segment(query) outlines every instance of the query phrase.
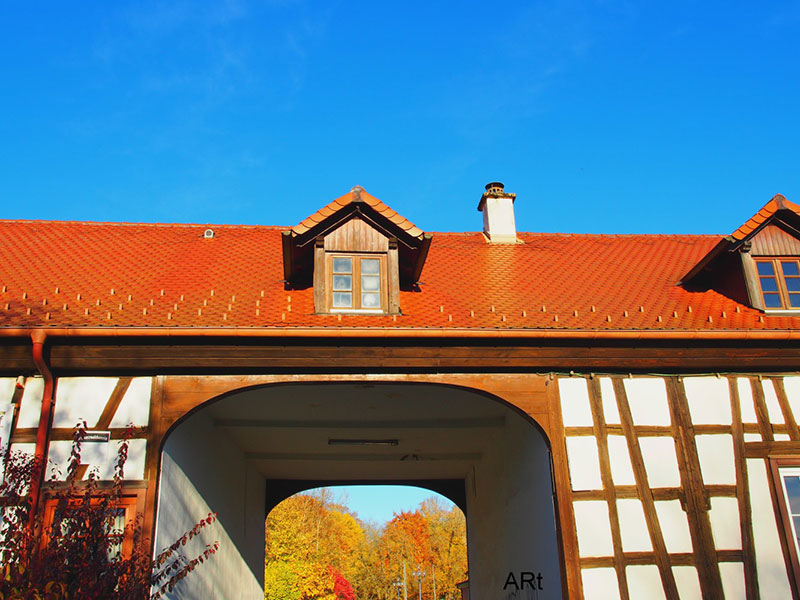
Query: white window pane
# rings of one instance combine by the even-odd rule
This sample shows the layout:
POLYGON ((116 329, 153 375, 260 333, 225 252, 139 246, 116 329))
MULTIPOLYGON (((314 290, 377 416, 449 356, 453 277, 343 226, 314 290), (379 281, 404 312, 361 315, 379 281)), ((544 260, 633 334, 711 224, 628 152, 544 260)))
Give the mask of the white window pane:
POLYGON ((333 307, 339 308, 348 307, 352 307, 352 294, 349 292, 333 292, 333 307))
POLYGON ((362 259, 361 264, 361 272, 365 274, 380 274, 380 263, 379 259, 362 259))
POLYGON ((333 280, 333 289, 339 291, 348 291, 352 289, 352 275, 334 275, 333 280))
POLYGON ((362 307, 367 308, 380 308, 380 298, 379 294, 375 293, 362 293, 362 307))
POLYGON ((333 259, 333 273, 352 273, 352 258, 339 257, 333 259))
POLYGON ((367 291, 376 291, 380 290, 380 278, 376 276, 362 276, 362 290, 367 291))

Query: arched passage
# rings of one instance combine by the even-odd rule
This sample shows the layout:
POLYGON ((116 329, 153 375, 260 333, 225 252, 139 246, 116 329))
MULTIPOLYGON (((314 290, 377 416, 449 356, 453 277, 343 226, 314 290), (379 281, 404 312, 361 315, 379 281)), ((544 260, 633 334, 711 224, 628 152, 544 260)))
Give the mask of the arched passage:
POLYGON ((163 445, 155 548, 167 545, 209 510, 219 513, 219 527, 205 535, 222 543, 217 557, 179 585, 192 597, 262 598, 264 517, 279 495, 269 487, 295 480, 301 488, 309 482, 411 482, 436 489, 444 481, 463 491, 467 519, 471 598, 510 598, 522 586, 519 597, 527 597, 528 590, 535 590, 538 598, 561 598, 561 582, 549 451, 546 438, 531 420, 501 400, 470 389, 435 384, 376 382, 272 384, 235 391, 202 406, 173 427, 163 445))

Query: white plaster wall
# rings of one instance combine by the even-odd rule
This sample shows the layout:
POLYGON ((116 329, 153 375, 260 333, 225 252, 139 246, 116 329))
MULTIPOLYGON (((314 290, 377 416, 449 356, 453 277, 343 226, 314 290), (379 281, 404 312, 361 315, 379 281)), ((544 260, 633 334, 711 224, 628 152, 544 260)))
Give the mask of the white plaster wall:
POLYGON ((621 422, 612 381, 610 377, 602 377, 600 380, 601 395, 604 417, 607 424, 620 424, 621 422))
MULTIPOLYGON (((56 390, 56 402, 54 414, 54 427, 74 428, 80 421, 86 421, 88 428, 94 428, 119 380, 115 377, 64 377, 58 379, 56 390)), ((125 427, 131 424, 135 426, 146 426, 148 422, 152 381, 151 377, 140 377, 132 380, 121 401, 110 423, 110 427, 125 427)))
POLYGON ((775 514, 773 508, 767 472, 766 461, 761 459, 747 459, 747 466, 751 499, 751 506, 756 562, 761 600, 784 600, 792 597, 789 581, 781 547, 775 514))
MULTIPOLYGON (((90 466, 83 479, 87 479, 91 471, 96 471, 100 479, 108 480, 113 479, 120 443, 117 439, 109 442, 83 442, 81 449, 81 464, 90 466)), ((50 442, 48 457, 48 464, 47 477, 65 480, 70 455, 72 448, 72 441, 55 440, 50 442)), ((129 443, 128 454, 123 473, 125 480, 144 480, 146 445, 146 439, 130 439, 129 443)))
POLYGON ((31 377, 27 379, 21 402, 20 411, 17 423, 17 427, 24 428, 37 427, 39 422, 44 388, 44 383, 42 377, 31 377))
POLYGON ((85 421, 90 429, 95 426, 112 392, 118 381, 117 377, 65 377, 58 379, 56 390, 56 397, 53 426, 59 428, 74 428, 80 421, 85 421))
POLYGON ((784 377, 784 387, 786 391, 788 401, 796 421, 800 415, 800 377, 796 376, 790 376, 788 377, 784 377))
POLYGON ((720 484, 727 485, 736 485, 736 475, 734 459, 733 437, 729 434, 703 434, 694 436, 703 479, 706 485, 720 484))
POLYGON ((126 427, 130 425, 139 426, 146 426, 149 420, 149 416, 152 382, 152 377, 140 377, 132 380, 110 424, 112 428, 121 427, 126 427))
POLYGON ((11 402, 15 387, 16 383, 16 378, 0 377, 0 404, 11 402))
MULTIPOLYGON (((503 591, 503 586, 510 571, 515 572, 518 579, 521 571, 542 572, 542 590, 535 597, 540 600, 561 598, 561 585, 549 456, 549 452, 542 436, 532 425, 513 415, 508 416, 505 433, 476 466, 474 475, 468 486, 467 512, 469 561, 471 565, 481 565, 470 572, 470 593, 472 598, 491 600, 503 598, 512 590, 503 591)), ((527 598, 526 592, 521 592, 518 597, 527 598)))
POLYGON ((573 502, 573 507, 575 518, 579 552, 580 557, 596 557, 613 556, 613 545, 611 533, 609 512, 607 502, 603 500, 584 500, 573 502))
POLYGON ((167 598, 228 599, 263 599, 265 491, 264 478, 248 466, 242 453, 223 433, 213 427, 209 416, 200 412, 187 419, 170 434, 163 451, 156 533, 156 552, 168 546, 209 512, 218 512, 218 522, 212 527, 204 529, 201 535, 184 548, 190 558, 202 551, 205 544, 219 541, 219 552, 188 577, 180 582, 167 598))
POLYGON ((664 590, 659 570, 656 565, 629 565, 625 570, 628 583, 629 596, 631 599, 666 600, 666 596, 664 590))
POLYGON ((741 415, 743 423, 757 423, 757 417, 755 411, 752 387, 749 379, 745 378, 737 378, 737 385, 739 394, 741 415))
POLYGON ((702 593, 699 580, 699 575, 695 566, 673 566, 672 570, 675 580, 680 600, 702 600, 702 593))
POLYGON ((761 382, 763 388, 765 401, 769 417, 771 423, 776 424, 784 424, 785 422, 783 414, 779 404, 774 386, 772 380, 765 380, 761 382))
POLYGON ((666 501, 654 501, 655 507, 665 544, 668 553, 691 553, 693 549, 687 515, 683 510, 679 500, 670 500, 666 501))
POLYGON ((634 425, 670 426, 671 420, 665 383, 662 378, 652 377, 642 377, 623 380, 634 425))
POLYGON ((716 424, 731 425, 732 417, 729 390, 729 384, 727 378, 706 377, 686 377, 683 381, 692 422, 694 425, 703 424, 716 424))
POLYGON ((618 579, 614 568, 602 567, 604 568, 586 568, 581 570, 581 574, 585 600, 619 600, 620 598, 618 579))
POLYGON ((576 436, 566 438, 566 444, 570 475, 573 490, 598 490, 603 488, 600 472, 599 455, 596 437, 590 436, 576 436))
POLYGON ((586 380, 580 376, 576 378, 559 378, 558 383, 559 394, 561 399, 562 417, 564 427, 593 426, 593 421, 586 380))

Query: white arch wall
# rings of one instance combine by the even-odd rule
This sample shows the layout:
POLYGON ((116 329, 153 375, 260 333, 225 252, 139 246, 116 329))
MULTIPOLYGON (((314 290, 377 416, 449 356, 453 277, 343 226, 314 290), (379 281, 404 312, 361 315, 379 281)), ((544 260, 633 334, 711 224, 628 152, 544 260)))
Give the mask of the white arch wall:
MULTIPOLYGON (((445 386, 390 384, 365 388, 316 384, 292 392, 291 386, 245 390, 197 412, 175 428, 166 441, 163 454, 157 520, 157 549, 165 546, 193 524, 193 519, 213 509, 220 513, 221 528, 203 534, 203 541, 221 540, 220 554, 180 584, 175 597, 255 598, 263 596, 262 584, 264 548, 264 477, 245 465, 256 464, 251 447, 255 440, 219 425, 219 418, 287 419, 283 410, 291 410, 291 419, 313 392, 331 400, 348 420, 373 419, 364 408, 365 397, 386 409, 380 413, 379 421, 440 420, 445 416, 460 419, 459 407, 469 415, 484 414, 493 424, 490 429, 465 429, 458 434, 459 441, 470 440, 471 449, 461 445, 457 452, 477 455, 456 476, 454 471, 435 472, 437 460, 385 462, 385 470, 376 471, 373 463, 361 461, 341 465, 323 457, 315 468, 305 459, 298 461, 318 474, 317 468, 332 469, 346 479, 412 479, 465 477, 467 488, 467 519, 471 593, 473 598, 503 598, 518 592, 524 597, 531 588, 520 590, 506 584, 510 573, 520 582, 522 573, 541 574, 542 590, 535 589, 537 599, 561 598, 561 582, 549 454, 543 434, 531 423, 509 408, 476 393, 445 386), (344 400, 357 402, 349 409, 340 403, 344 400), (247 458, 239 448, 249 448, 247 458)), ((441 445, 443 432, 433 427, 421 439, 419 429, 397 434, 416 438, 415 444, 432 444, 436 452, 449 452, 441 445)), ((269 466, 279 470, 282 478, 291 477, 295 463, 269 466)))
POLYGON ((473 474, 467 481, 467 516, 471 598, 535 598, 539 600, 562 598, 560 568, 549 452, 543 436, 535 427, 518 416, 509 414, 505 434, 493 448, 475 467, 473 474), (518 589, 523 572, 535 574, 535 589, 528 583, 518 589), (509 583, 509 573, 513 573, 516 585, 509 583))
POLYGON ((210 416, 199 411, 178 426, 168 437, 162 455, 156 530, 156 554, 173 542, 209 512, 217 512, 219 521, 212 527, 205 528, 197 538, 186 546, 185 551, 189 559, 200 553, 206 545, 218 541, 221 547, 211 561, 177 584, 167 598, 235 598, 245 600, 263 598, 264 552, 264 518, 265 492, 264 477, 249 466, 243 454, 229 438, 213 427, 210 416))

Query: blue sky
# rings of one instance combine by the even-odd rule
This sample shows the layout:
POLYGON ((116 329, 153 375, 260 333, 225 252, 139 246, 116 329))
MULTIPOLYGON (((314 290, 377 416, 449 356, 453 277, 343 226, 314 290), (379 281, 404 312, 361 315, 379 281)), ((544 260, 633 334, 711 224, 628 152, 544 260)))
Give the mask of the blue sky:
POLYGON ((345 505, 363 521, 382 525, 392 519, 395 513, 416 510, 421 502, 428 498, 434 497, 447 507, 453 506, 452 502, 440 494, 420 488, 411 486, 385 485, 357 485, 353 486, 340 486, 330 487, 334 501, 345 505))
POLYGON ((800 44, 800 4, 795 1, 645 3, 613 0, 593 2, 306 2, 293 0, 193 2, 5 2, 0 9, 0 53, 3 73, 0 98, 0 194, 5 218, 280 224, 290 226, 358 183, 427 231, 479 230, 476 205, 485 182, 500 180, 517 195, 517 223, 522 231, 730 233, 778 191, 800 203, 800 44))

